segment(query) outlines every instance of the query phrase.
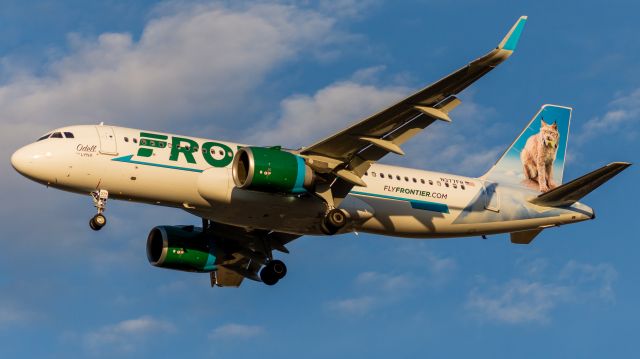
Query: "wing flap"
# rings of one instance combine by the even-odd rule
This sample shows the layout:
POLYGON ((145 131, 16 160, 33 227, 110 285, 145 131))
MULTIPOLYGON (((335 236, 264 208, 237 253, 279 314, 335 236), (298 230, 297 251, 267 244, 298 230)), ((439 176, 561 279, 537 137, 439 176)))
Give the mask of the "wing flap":
POLYGON ((223 266, 218 266, 217 271, 210 273, 211 287, 217 286, 220 287, 239 287, 243 281, 244 277, 236 272, 227 268, 223 266))

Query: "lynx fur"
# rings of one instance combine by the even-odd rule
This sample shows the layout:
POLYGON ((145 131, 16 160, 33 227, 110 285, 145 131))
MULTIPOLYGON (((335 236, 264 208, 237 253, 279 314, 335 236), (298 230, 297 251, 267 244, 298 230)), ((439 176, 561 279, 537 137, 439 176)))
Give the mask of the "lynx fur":
POLYGON ((537 183, 538 187, 541 192, 545 192, 556 187, 556 185, 553 181, 553 164, 555 160, 558 147, 559 134, 556 121, 550 125, 541 120, 541 125, 540 132, 528 138, 520 156, 523 166, 525 179, 537 183))

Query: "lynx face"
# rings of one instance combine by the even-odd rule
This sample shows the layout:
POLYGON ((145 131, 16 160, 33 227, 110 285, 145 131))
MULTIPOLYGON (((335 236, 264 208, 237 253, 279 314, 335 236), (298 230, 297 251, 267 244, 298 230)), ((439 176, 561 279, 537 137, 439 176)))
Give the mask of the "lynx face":
POLYGON ((542 120, 541 125, 540 134, 543 141, 544 146, 555 149, 558 147, 559 134, 557 124, 556 122, 550 125, 546 123, 542 120))

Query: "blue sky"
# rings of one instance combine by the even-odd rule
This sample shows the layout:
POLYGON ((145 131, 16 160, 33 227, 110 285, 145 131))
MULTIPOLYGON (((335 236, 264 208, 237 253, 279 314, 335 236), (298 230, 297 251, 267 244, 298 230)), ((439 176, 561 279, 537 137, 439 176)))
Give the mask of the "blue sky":
POLYGON ((208 288, 208 276, 157 269, 147 263, 144 246, 147 233, 156 224, 197 224, 197 219, 175 210, 111 201, 108 207, 109 226, 95 234, 86 223, 93 213, 90 198, 48 189, 20 177, 10 166, 9 154, 51 128, 69 124, 101 122, 206 137, 293 147, 310 143, 443 76, 494 47, 520 14, 530 16, 515 56, 462 94, 463 105, 452 113, 453 123, 434 125, 407 144, 405 158, 385 158, 385 162, 472 175, 482 175, 545 102, 574 107, 564 179, 574 178, 613 160, 639 162, 640 81, 637 6, 626 1, 592 2, 564 1, 513 2, 493 1, 282 1, 236 2, 24 1, 4 0, 0 5, 0 133, 1 175, 0 328, 0 358, 122 357, 272 355, 288 358, 367 357, 633 357, 639 350, 636 338, 640 330, 638 242, 635 211, 639 195, 637 170, 634 166, 584 200, 597 210, 597 220, 545 231, 529 246, 512 246, 506 236, 425 241, 352 234, 328 238, 305 237, 290 244, 291 254, 282 256, 290 268, 286 278, 273 288, 248 281, 239 289, 208 288))

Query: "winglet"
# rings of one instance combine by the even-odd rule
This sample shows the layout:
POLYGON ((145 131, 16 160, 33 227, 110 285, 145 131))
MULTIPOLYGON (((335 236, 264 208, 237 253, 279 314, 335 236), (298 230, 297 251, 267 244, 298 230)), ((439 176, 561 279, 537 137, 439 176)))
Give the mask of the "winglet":
POLYGON ((524 28, 525 24, 527 20, 527 16, 521 16, 518 20, 513 26, 508 33, 500 43, 497 48, 510 51, 514 51, 524 28))

